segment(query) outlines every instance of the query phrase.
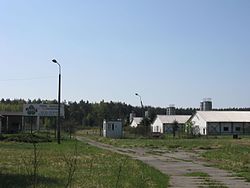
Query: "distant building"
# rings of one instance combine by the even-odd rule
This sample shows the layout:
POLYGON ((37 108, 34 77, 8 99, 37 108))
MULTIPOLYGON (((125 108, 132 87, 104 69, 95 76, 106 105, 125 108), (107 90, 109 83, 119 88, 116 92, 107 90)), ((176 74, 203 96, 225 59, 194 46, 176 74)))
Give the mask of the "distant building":
POLYGON ((200 106, 200 111, 212 111, 212 99, 210 98, 205 98, 201 101, 200 106))
POLYGON ((190 118, 192 116, 182 115, 157 115, 156 119, 154 121, 151 126, 152 130, 152 132, 165 133, 169 133, 173 132, 173 127, 175 122, 179 123, 178 124, 179 129, 180 129, 185 126, 185 125, 190 118))
POLYGON ((130 126, 135 128, 138 127, 143 119, 142 117, 134 117, 130 125, 130 126))
POLYGON ((169 104, 169 108, 168 106, 166 110, 166 115, 176 115, 176 112, 175 105, 171 104, 170 106, 169 104))
POLYGON ((246 134, 250 135, 250 112, 248 111, 197 111, 190 119, 189 121, 192 122, 193 126, 196 127, 197 132, 202 135, 225 135, 242 134, 242 135, 246 134))
POLYGON ((122 126, 122 122, 120 121, 108 121, 104 120, 103 123, 103 135, 104 137, 113 138, 122 138, 123 133, 122 126))
POLYGON ((129 119, 129 123, 131 123, 132 122, 134 117, 136 116, 134 112, 133 112, 131 113, 130 114, 129 119))

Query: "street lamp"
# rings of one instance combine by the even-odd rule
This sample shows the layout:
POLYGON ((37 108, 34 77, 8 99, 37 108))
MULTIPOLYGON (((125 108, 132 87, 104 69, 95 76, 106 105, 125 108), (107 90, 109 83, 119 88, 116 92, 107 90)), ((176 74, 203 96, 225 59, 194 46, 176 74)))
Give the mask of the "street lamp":
POLYGON ((144 109, 143 104, 141 97, 138 93, 136 93, 134 94, 140 98, 140 100, 142 111, 142 117, 144 117, 144 112, 143 107, 144 109))
POLYGON ((60 143, 60 108, 61 92, 61 65, 57 62, 58 61, 54 59, 51 61, 59 66, 59 79, 58 94, 58 114, 57 129, 57 139, 59 145, 60 143))

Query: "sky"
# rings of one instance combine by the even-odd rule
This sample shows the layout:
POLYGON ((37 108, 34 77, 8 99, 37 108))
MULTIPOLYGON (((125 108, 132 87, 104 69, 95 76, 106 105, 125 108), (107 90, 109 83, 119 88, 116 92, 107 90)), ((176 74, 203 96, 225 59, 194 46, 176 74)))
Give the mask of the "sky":
POLYGON ((136 92, 140 94, 145 105, 165 107, 172 103, 177 107, 198 107, 201 100, 206 97, 212 98, 214 107, 218 108, 235 107, 250 107, 250 0, 125 0, 28 0, 24 1, 16 0, 0 0, 0 98, 21 99, 56 99, 58 83, 58 66, 50 61, 55 58, 62 66, 62 100, 71 101, 87 100, 91 102, 107 101, 122 102, 136 106, 140 105, 139 97, 135 96, 136 92))

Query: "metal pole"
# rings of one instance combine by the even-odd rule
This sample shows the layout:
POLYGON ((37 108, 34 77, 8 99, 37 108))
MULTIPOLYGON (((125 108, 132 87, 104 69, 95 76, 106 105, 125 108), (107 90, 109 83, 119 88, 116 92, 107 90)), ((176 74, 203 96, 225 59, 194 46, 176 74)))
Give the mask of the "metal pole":
POLYGON ((61 73, 59 73, 59 83, 58 98, 58 131, 57 129, 58 133, 57 132, 58 136, 57 139, 58 137, 58 144, 60 144, 60 136, 61 138, 60 133, 61 126, 60 123, 61 125, 60 116, 60 108, 61 94, 61 73))
POLYGON ((144 109, 142 100, 141 96, 137 93, 134 94, 137 96, 139 96, 142 110, 142 116, 143 118, 145 114, 144 113, 144 109))
POLYGON ((59 67, 59 78, 58 93, 58 113, 57 128, 57 141, 59 145, 60 143, 60 136, 61 138, 60 133, 60 128, 61 130, 60 122, 61 124, 60 117, 60 109, 61 93, 61 65, 54 59, 53 58, 52 62, 57 64, 59 67))

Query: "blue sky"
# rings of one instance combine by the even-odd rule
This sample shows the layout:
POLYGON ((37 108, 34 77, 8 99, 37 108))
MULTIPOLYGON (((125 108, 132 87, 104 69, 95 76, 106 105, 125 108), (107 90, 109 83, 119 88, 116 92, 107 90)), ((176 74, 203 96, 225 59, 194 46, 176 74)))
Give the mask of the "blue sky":
POLYGON ((14 0, 0 0, 0 93, 0 98, 57 99, 57 66, 51 63, 51 59, 56 58, 62 65, 63 100, 71 101, 88 100, 92 102, 103 100, 108 101, 119 101, 140 106, 139 99, 134 95, 135 91, 141 94, 146 105, 159 106, 164 107, 174 103, 178 107, 199 107, 200 100, 205 97, 212 97, 215 107, 250 107, 250 101, 250 34, 250 1, 246 0, 136 0, 67 0, 28 0, 24 1, 14 0))

